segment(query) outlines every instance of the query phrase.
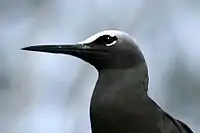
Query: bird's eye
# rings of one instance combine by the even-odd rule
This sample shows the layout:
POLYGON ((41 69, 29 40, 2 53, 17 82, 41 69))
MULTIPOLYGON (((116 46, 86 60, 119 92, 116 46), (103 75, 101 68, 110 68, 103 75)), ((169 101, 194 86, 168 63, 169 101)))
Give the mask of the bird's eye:
POLYGON ((102 36, 101 36, 94 41, 96 44, 103 44, 107 46, 110 46, 116 43, 117 39, 117 37, 116 36, 104 35, 102 36))

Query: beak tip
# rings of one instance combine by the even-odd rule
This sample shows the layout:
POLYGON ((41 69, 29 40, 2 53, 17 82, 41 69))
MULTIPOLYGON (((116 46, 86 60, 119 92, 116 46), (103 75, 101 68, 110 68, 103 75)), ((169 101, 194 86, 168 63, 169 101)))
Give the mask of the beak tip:
POLYGON ((27 47, 23 47, 25 48, 21 48, 20 50, 27 50, 27 47))
POLYGON ((23 47, 25 48, 21 48, 21 50, 32 51, 33 51, 33 48, 29 47, 23 47))

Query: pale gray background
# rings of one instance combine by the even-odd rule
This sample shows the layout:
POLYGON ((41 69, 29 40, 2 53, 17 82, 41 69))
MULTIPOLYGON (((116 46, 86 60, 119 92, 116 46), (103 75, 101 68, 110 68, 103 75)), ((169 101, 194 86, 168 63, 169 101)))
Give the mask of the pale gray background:
POLYGON ((97 72, 92 66, 78 59, 68 56, 39 53, 19 51, 21 47, 28 46, 36 43, 75 42, 80 41, 99 31, 109 29, 119 29, 127 32, 136 38, 144 53, 149 67, 150 81, 149 95, 162 107, 173 116, 183 121, 191 127, 196 133, 200 133, 200 66, 200 0, 89 0, 1 0, 0 3, 0 133, 80 133, 89 131, 82 131, 81 124, 86 122, 84 117, 81 122, 76 121, 77 114, 81 114, 81 109, 84 105, 81 99, 79 99, 81 95, 89 93, 89 89, 93 87, 97 77, 97 72), (77 106, 76 110, 71 109, 72 104, 77 106), (79 79, 80 84, 77 83, 79 79))

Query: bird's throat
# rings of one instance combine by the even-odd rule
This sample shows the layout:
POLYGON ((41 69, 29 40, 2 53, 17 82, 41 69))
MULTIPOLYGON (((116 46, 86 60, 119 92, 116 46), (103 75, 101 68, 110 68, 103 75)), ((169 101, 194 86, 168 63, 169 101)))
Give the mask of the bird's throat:
POLYGON ((113 69, 103 70, 99 72, 99 78, 96 85, 94 90, 93 93, 91 102, 92 106, 95 105, 104 105, 108 104, 108 106, 112 106, 112 104, 127 102, 127 101, 132 102, 136 102, 142 100, 139 98, 145 97, 147 96, 148 80, 148 74, 146 64, 140 64, 140 65, 133 67, 135 68, 123 69, 113 69))
POLYGON ((96 85, 95 90, 104 91, 102 90, 108 91, 110 87, 111 88, 113 88, 109 90, 115 91, 119 91, 117 90, 122 89, 122 91, 126 91, 125 90, 130 88, 143 92, 144 90, 145 94, 148 89, 148 71, 145 63, 142 63, 137 66, 132 67, 134 68, 120 69, 106 69, 99 72, 99 78, 96 85))

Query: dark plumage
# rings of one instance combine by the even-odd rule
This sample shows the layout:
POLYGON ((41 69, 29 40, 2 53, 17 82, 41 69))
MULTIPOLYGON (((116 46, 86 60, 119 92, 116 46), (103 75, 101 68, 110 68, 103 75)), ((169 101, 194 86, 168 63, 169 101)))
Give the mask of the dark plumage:
POLYGON ((22 49, 25 50, 46 52, 68 54, 80 58, 94 66, 99 71, 99 78, 98 80, 92 96, 90 110, 92 133, 192 133, 191 129, 186 125, 180 121, 173 118, 165 112, 147 95, 148 85, 148 70, 142 52, 133 39, 127 34, 120 31, 111 30, 98 33, 85 40, 75 45, 61 45, 31 46, 22 49))

